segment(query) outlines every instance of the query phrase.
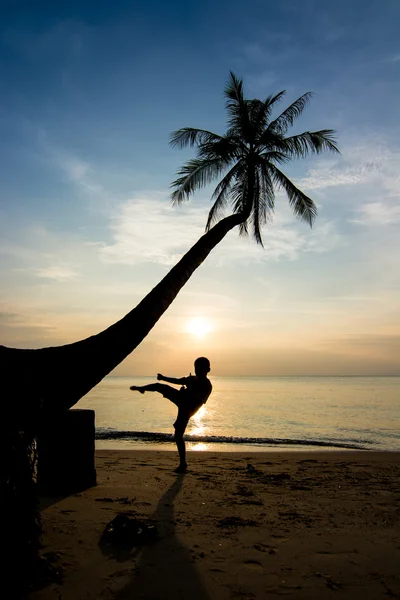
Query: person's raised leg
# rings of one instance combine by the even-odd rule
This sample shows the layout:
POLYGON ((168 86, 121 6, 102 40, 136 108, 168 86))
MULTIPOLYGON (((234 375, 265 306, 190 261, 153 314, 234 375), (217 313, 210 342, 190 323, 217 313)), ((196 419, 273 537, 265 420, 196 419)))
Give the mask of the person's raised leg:
POLYGON ((146 390, 145 389, 144 390, 145 386, 130 386, 130 390, 133 391, 138 391, 142 394, 144 394, 146 390))
POLYGON ((143 394, 147 391, 153 392, 157 392, 161 394, 165 395, 165 393, 168 393, 169 389, 173 389, 175 391, 173 388, 164 384, 156 383, 146 385, 142 386, 132 386, 131 385, 130 390, 134 391, 138 391, 143 394))

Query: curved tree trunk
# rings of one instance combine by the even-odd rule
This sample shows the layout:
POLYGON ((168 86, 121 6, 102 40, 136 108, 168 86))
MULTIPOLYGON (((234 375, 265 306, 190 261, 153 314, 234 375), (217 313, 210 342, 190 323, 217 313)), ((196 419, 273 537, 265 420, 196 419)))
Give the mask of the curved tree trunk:
POLYGON ((228 232, 243 221, 243 215, 232 215, 222 220, 199 240, 144 299, 135 308, 119 321, 100 333, 78 342, 58 347, 52 347, 35 350, 8 348, 0 345, 0 360, 2 391, 2 415, 5 430, 0 440, 0 508, 6 519, 3 534, 3 545, 6 549, 6 557, 2 560, 7 582, 14 588, 15 598, 23 598, 32 578, 42 569, 39 553, 41 530, 33 477, 34 467, 32 456, 34 439, 41 427, 51 424, 52 416, 71 407, 110 372, 139 345, 169 306, 196 269, 228 232))
POLYGON ((160 282, 137 306, 119 321, 100 333, 83 340, 62 346, 33 350, 8 348, 0 345, 0 361, 4 396, 3 409, 10 419, 20 427, 24 427, 24 423, 31 425, 38 417, 38 412, 43 417, 70 408, 119 364, 139 345, 169 306, 193 273, 202 263, 214 247, 224 238, 227 233, 246 219, 242 213, 226 217, 205 233, 160 282))

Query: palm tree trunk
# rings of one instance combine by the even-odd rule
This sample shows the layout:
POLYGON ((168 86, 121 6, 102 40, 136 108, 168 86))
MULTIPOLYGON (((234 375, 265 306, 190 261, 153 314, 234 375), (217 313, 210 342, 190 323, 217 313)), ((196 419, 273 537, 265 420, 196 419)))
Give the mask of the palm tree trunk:
POLYGON ((2 434, 0 446, 0 510, 6 520, 2 545, 8 550, 4 565, 8 581, 14 588, 15 598, 23 598, 31 577, 39 566, 39 544, 41 535, 40 518, 36 502, 32 454, 34 438, 41 426, 51 421, 52 416, 69 408, 98 383, 140 344, 172 302, 180 290, 213 249, 229 231, 242 222, 243 215, 236 214, 223 219, 197 242, 146 297, 135 308, 119 321, 100 333, 84 340, 63 346, 32 350, 8 348, 0 345, 0 363, 2 371, 2 416, 6 433, 2 434), (17 579, 20 587, 15 588, 17 579))
POLYGON ((131 311, 119 321, 100 333, 83 340, 59 347, 52 347, 35 350, 8 348, 0 345, 0 364, 3 372, 4 392, 3 411, 20 427, 37 419, 39 413, 48 417, 57 412, 70 408, 109 373, 140 344, 170 305, 192 274, 202 263, 215 246, 224 238, 227 233, 246 218, 243 214, 234 214, 223 219, 199 239, 197 243, 193 246, 150 293, 131 311))

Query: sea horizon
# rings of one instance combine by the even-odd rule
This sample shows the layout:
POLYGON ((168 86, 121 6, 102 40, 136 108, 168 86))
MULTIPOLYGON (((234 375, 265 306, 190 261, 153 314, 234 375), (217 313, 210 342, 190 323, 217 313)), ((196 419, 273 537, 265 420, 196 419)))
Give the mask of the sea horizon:
MULTIPOLYGON (((239 376, 231 377, 223 376, 210 377, 213 384, 213 392, 208 402, 190 421, 186 433, 188 448, 193 450, 260 451, 275 448, 281 450, 322 449, 351 449, 400 451, 400 422, 398 409, 400 386, 400 376, 239 376)), ((96 410, 96 448, 119 448, 174 449, 172 424, 176 416, 176 407, 157 393, 138 394, 129 390, 130 385, 142 385, 154 380, 154 376, 129 377, 112 375, 105 378, 77 404, 76 408, 90 408, 96 410)))

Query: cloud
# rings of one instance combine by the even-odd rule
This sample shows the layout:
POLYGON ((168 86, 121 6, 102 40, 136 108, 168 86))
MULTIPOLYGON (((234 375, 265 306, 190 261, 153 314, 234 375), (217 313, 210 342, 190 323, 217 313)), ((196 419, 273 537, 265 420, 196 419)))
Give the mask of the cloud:
MULTIPOLYGON (((120 206, 120 213, 111 222, 112 243, 98 246, 99 255, 104 262, 133 265, 144 263, 156 263, 167 266, 172 266, 182 257, 204 232, 207 212, 203 207, 188 206, 177 208, 172 207, 166 200, 152 197, 147 199, 140 198, 128 201, 120 206)), ((213 252, 209 260, 218 266, 223 266, 231 262, 247 263, 282 259, 295 260, 304 252, 322 253, 330 250, 342 241, 333 222, 321 221, 311 233, 306 225, 297 223, 293 216, 292 222, 278 218, 273 224, 265 228, 264 249, 256 245, 251 238, 239 238, 237 229, 230 232, 222 242, 213 252)))
MULTIPOLYGON (((221 294, 210 292, 202 292, 197 290, 194 292, 186 291, 184 288, 180 295, 181 300, 179 308, 176 312, 180 315, 184 314, 185 312, 192 316, 193 312, 214 315, 220 314, 224 315, 239 308, 241 303, 236 299, 225 294, 221 294)), ((178 299, 177 304, 180 303, 178 299)))
POLYGON ((227 237, 215 251, 214 256, 218 266, 224 266, 228 263, 233 262, 245 264, 284 260, 295 261, 303 254, 311 252, 319 254, 330 251, 338 245, 343 243, 343 238, 336 230, 335 224, 331 221, 324 221, 320 220, 314 229, 310 231, 306 224, 297 222, 294 218, 290 224, 280 223, 278 219, 271 224, 264 228, 263 236, 264 244, 264 249, 258 245, 250 238, 238 238, 237 230, 229 233, 227 237))
POLYGON ((65 177, 70 183, 74 184, 85 192, 100 194, 104 192, 103 188, 96 180, 96 176, 94 168, 89 163, 66 151, 46 143, 46 152, 49 156, 51 161, 63 172, 65 177))
POLYGON ((119 214, 111 220, 110 228, 114 241, 110 244, 103 244, 98 250, 101 258, 104 262, 134 265, 142 263, 156 263, 168 266, 176 263, 179 259, 203 233, 207 214, 204 208, 183 206, 175 209, 167 200, 142 196, 141 198, 130 200, 121 205, 119 214))
POLYGON ((58 281, 68 281, 79 277, 78 266, 82 258, 82 252, 86 250, 86 243, 81 237, 46 229, 43 225, 32 224, 19 231, 20 239, 16 242, 7 240, 7 229, 3 233, 3 241, 0 247, 0 254, 5 258, 4 265, 8 264, 9 271, 15 273, 25 273, 40 278, 58 281))
POLYGON ((0 311, 0 324, 3 325, 5 324, 8 325, 15 323, 19 319, 19 315, 15 313, 11 312, 0 311))
POLYGON ((380 182, 390 190, 395 183, 398 191, 399 178, 398 167, 400 156, 400 151, 395 147, 390 147, 388 142, 377 139, 370 139, 359 142, 342 145, 341 149, 342 155, 334 161, 323 160, 315 167, 309 170, 306 176, 297 183, 302 190, 320 189, 331 187, 347 185, 358 185, 375 180, 380 182))
POLYGON ((385 203, 381 201, 369 203, 356 209, 357 218, 351 219, 350 222, 362 225, 387 225, 400 223, 400 204, 393 204, 385 203))
POLYGON ((2 345, 14 347, 35 347, 48 344, 48 340, 54 338, 56 328, 40 322, 40 318, 32 316, 26 316, 12 311, 4 310, 0 312, 0 337, 2 345))
POLYGON ((362 303, 369 302, 377 302, 379 303, 386 302, 385 296, 377 296, 363 295, 355 296, 345 295, 347 296, 340 295, 334 296, 326 296, 320 299, 328 302, 332 300, 336 302, 358 302, 362 303))
POLYGON ((369 140, 344 147, 342 158, 330 164, 323 163, 309 171, 306 176, 297 183, 302 190, 322 190, 329 188, 349 187, 345 197, 347 206, 346 210, 351 209, 352 216, 346 215, 347 222, 363 226, 376 225, 384 226, 398 223, 400 219, 400 175, 398 167, 400 160, 400 149, 379 139, 369 140), (351 205, 347 202, 351 193, 351 205))
POLYGON ((43 252, 36 246, 34 251, 32 251, 32 247, 25 245, 21 242, 22 243, 16 243, 10 242, 6 240, 0 244, 0 255, 12 257, 19 260, 28 262, 32 260, 34 255, 35 259, 39 258, 44 260, 49 256, 47 253, 43 252))
POLYGON ((326 167, 311 169, 305 178, 301 179, 298 183, 298 187, 304 191, 346 185, 354 185, 364 183, 374 178, 379 174, 379 166, 368 161, 367 163, 349 167, 326 167))
POLYGON ((79 190, 87 194, 105 195, 105 187, 99 183, 99 179, 104 175, 104 170, 99 169, 96 165, 85 160, 75 153, 54 142, 51 136, 46 128, 28 122, 24 123, 25 129, 29 128, 32 132, 31 134, 34 138, 36 143, 35 154, 40 154, 41 160, 45 160, 52 169, 55 167, 61 172, 65 181, 75 186, 79 190))
POLYGON ((60 281, 69 281, 78 277, 78 273, 69 267, 64 265, 57 266, 50 266, 39 269, 34 269, 33 271, 38 277, 60 281))
POLYGON ((90 169, 89 164, 83 161, 79 160, 75 157, 58 154, 55 158, 58 165, 65 173, 72 182, 80 183, 85 180, 90 169))
POLYGON ((349 346, 355 346, 366 347, 364 346, 382 347, 389 351, 394 348, 400 351, 400 334, 355 334, 353 335, 349 335, 341 339, 339 343, 349 346))

